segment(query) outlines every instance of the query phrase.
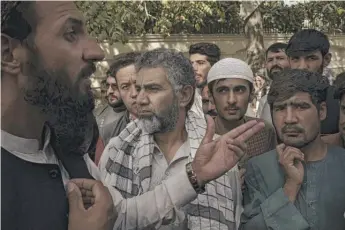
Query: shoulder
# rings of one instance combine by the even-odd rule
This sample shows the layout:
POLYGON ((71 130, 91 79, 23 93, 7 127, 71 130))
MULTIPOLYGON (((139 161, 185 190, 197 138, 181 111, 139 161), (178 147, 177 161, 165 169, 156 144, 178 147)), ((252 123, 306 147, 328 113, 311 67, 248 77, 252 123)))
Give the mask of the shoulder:
POLYGON ((102 105, 98 107, 94 110, 94 115, 96 116, 100 116, 103 112, 109 108, 109 105, 105 104, 107 105, 102 105))
POLYGON ((260 168, 269 170, 276 165, 278 166, 278 155, 276 150, 275 149, 270 151, 259 155, 251 158, 248 162, 248 165, 253 166, 260 168))
POLYGON ((333 145, 328 145, 328 153, 337 157, 345 160, 345 149, 341 147, 333 145))
POLYGON ((265 125, 264 129, 260 132, 262 132, 274 133, 275 136, 275 129, 272 124, 261 118, 247 117, 246 115, 245 119, 246 121, 255 120, 259 122, 263 122, 265 125))

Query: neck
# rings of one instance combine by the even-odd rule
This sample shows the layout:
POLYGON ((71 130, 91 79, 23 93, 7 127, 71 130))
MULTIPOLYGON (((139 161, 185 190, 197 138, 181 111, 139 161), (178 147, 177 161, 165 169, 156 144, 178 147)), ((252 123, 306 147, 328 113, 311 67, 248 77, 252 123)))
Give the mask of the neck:
POLYGON ((168 163, 173 159, 177 151, 187 139, 187 132, 185 128, 185 115, 183 118, 181 115, 178 121, 174 130, 164 133, 158 133, 154 134, 154 139, 159 147, 163 153, 168 163))
POLYGON ((216 129, 216 133, 220 135, 224 135, 224 134, 241 125, 244 123, 244 118, 242 118, 239 120, 232 121, 228 121, 218 115, 215 119, 216 129))
POLYGON ((327 146, 321 139, 320 134, 315 140, 300 150, 304 153, 304 156, 305 162, 309 162, 321 160, 326 156, 327 152, 327 146))
POLYGON ((116 113, 118 113, 126 110, 126 108, 124 104, 122 102, 121 104, 114 106, 113 109, 116 113))
POLYGON ((1 129, 15 136, 16 136, 28 139, 35 139, 40 140, 43 128, 46 118, 39 108, 36 107, 29 104, 24 100, 24 96, 17 90, 12 90, 18 88, 18 86, 2 81, 1 92, 1 120, 1 129))

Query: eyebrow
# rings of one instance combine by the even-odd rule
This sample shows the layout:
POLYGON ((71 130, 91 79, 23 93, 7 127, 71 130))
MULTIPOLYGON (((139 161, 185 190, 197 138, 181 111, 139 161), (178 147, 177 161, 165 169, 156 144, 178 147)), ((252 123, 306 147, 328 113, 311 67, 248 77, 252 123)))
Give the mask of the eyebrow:
POLYGON ((67 25, 75 25, 79 27, 83 27, 84 26, 84 22, 82 20, 70 17, 64 22, 65 27, 67 25))

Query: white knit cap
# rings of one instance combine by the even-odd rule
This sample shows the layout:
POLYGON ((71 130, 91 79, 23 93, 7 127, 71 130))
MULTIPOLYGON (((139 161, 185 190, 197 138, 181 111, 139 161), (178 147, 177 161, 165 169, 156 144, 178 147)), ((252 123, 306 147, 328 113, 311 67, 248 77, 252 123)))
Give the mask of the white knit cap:
POLYGON ((252 83, 253 83, 254 79, 254 76, 252 71, 249 65, 245 62, 239 59, 231 58, 224 58, 213 65, 209 71, 207 77, 207 83, 209 83, 216 80, 223 79, 228 78, 226 79, 233 78, 242 79, 247 80, 252 83))

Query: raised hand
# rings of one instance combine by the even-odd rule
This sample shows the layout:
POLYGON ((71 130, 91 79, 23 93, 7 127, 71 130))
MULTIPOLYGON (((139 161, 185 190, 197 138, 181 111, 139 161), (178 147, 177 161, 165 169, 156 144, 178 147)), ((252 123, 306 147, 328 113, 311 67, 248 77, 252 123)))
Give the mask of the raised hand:
POLYGON ((304 162, 304 154, 298 149, 293 147, 285 146, 285 144, 281 144, 276 147, 279 157, 279 163, 283 166, 286 176, 286 180, 287 180, 294 183, 298 185, 302 184, 304 175, 304 168, 302 162, 303 160, 304 162))
POLYGON ((213 137, 215 133, 215 125, 213 119, 209 116, 207 116, 207 129, 204 137, 198 149, 195 157, 192 163, 192 167, 197 177, 199 185, 203 185, 212 180, 216 179, 224 174, 237 164, 240 158, 244 156, 245 147, 246 147, 244 142, 264 128, 264 123, 253 120, 248 122, 213 140, 213 137))
POLYGON ((114 207, 112 198, 107 188, 99 181, 87 179, 74 179, 69 182, 68 187, 69 211, 69 221, 68 230, 108 230, 113 229, 116 217, 115 209, 114 207), (89 208, 85 208, 86 205, 89 208))

